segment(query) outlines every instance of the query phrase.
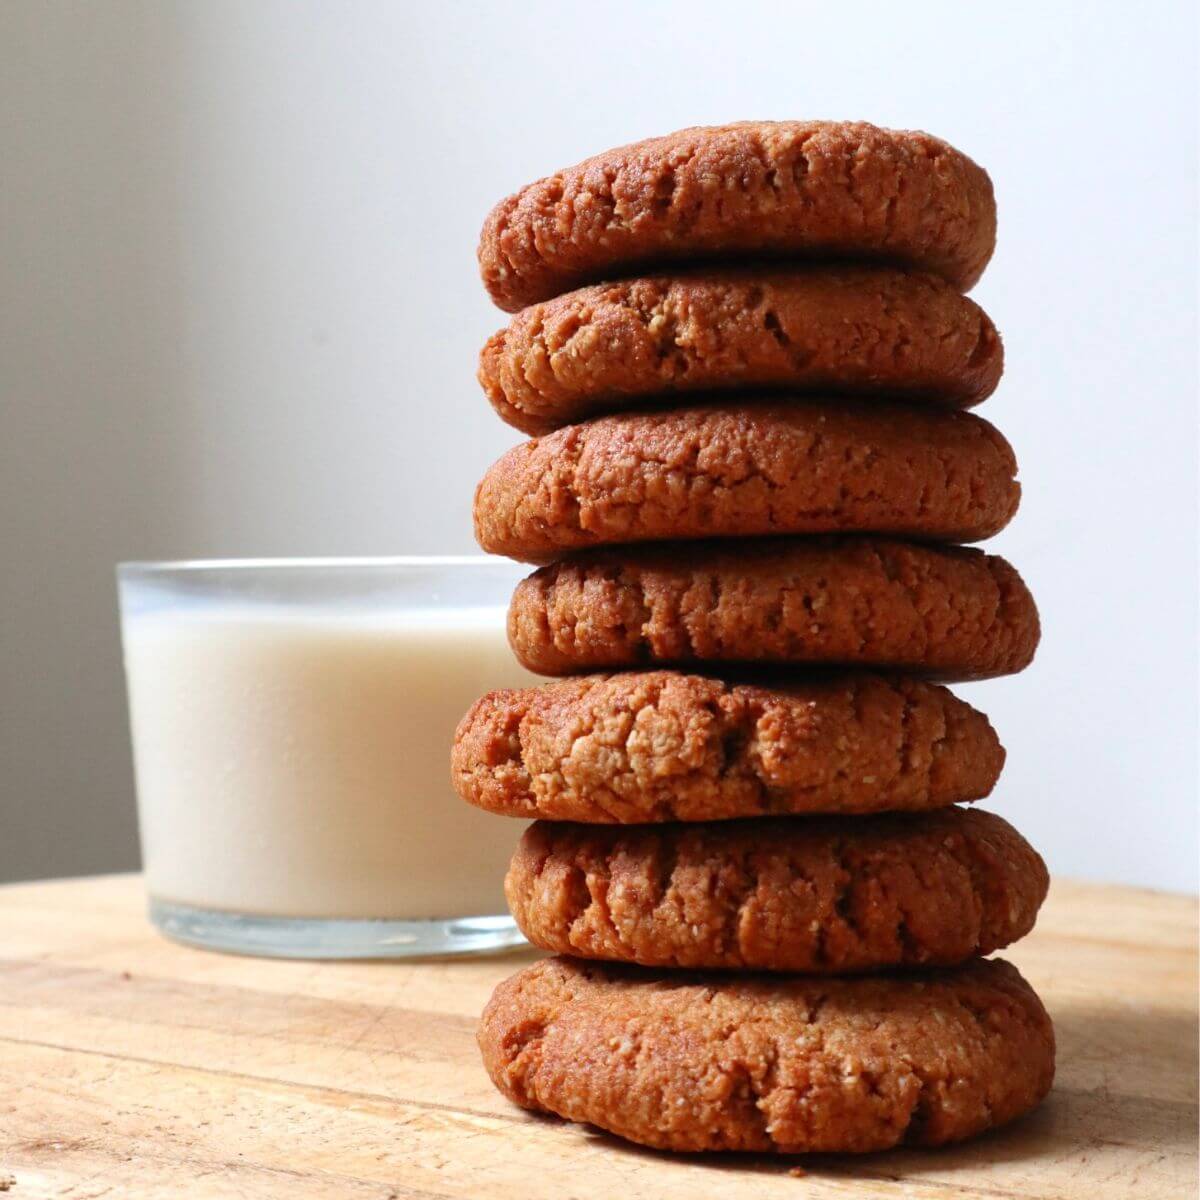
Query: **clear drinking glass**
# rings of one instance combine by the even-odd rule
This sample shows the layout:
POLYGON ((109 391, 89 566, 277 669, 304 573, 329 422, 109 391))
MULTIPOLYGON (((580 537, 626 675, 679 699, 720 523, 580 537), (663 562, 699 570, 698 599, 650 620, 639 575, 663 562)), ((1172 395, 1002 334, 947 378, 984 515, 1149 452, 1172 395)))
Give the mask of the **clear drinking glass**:
POLYGON ((522 825, 475 810, 455 796, 449 782, 449 749, 456 724, 474 701, 490 689, 532 681, 512 657, 504 631, 507 600, 525 570, 505 560, 478 557, 129 563, 117 568, 144 869, 151 920, 168 936, 210 948, 291 957, 396 957, 483 951, 522 942, 505 908, 501 881, 522 825))

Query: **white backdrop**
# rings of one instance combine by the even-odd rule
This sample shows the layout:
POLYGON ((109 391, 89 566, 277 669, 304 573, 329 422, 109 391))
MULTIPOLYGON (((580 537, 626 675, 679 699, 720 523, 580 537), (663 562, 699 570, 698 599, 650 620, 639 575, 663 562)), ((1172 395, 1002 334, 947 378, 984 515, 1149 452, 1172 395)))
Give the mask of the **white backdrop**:
POLYGON ((1009 750, 1009 766, 990 804, 1011 818, 1061 873, 1175 888, 1196 887, 1196 28, 1192 2, 1122 3, 742 3, 428 4, 217 0, 73 5, 11 0, 0 8, 0 239, 5 267, 0 283, 0 879, 131 867, 137 855, 110 566, 125 557, 469 551, 471 489, 485 466, 517 437, 494 418, 473 381, 475 352, 502 317, 488 305, 473 267, 477 230, 489 205, 520 184, 607 146, 687 125, 754 117, 848 117, 933 131, 966 150, 993 173, 1001 212, 999 251, 975 294, 1005 335, 1008 374, 982 412, 1010 436, 1021 462, 1025 501, 1015 524, 991 545, 1019 565, 1044 613, 1044 646, 1028 673, 962 690, 991 716, 1009 750))

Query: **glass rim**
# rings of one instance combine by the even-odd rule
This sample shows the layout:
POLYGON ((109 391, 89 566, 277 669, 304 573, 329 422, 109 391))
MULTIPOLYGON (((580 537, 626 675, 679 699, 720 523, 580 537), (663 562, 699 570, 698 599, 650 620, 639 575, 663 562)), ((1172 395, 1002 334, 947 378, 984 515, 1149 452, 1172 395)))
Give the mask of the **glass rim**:
POLYGON ((460 555, 336 556, 276 557, 151 560, 130 560, 118 562, 115 569, 118 575, 133 573, 145 574, 218 571, 261 570, 285 571, 338 568, 425 568, 497 566, 502 564, 520 567, 515 561, 501 556, 476 554, 460 555))

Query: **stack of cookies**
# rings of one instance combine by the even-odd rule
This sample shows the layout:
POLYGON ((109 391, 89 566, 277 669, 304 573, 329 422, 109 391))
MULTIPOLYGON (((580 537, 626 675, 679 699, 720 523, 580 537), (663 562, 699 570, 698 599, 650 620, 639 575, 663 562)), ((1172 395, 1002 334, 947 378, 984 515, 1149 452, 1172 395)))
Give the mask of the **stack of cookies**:
POLYGON ((490 693, 461 722, 453 751, 453 782, 465 800, 497 813, 531 819, 505 881, 512 913, 531 943, 557 954, 501 983, 484 1014, 479 1039, 490 1077, 514 1101, 671 1150, 861 1151, 958 1140, 1021 1115, 1045 1096, 1053 1077, 1054 1033, 1040 1001, 1011 964, 983 957, 1029 932, 1049 883, 1041 858, 1004 819, 960 806, 992 791, 1005 755, 987 719, 934 680, 975 679, 1022 670, 1039 640, 1036 606, 1007 562, 961 545, 991 536, 1012 518, 1020 498, 1012 449, 992 425, 965 411, 991 394, 1002 372, 1001 343, 989 318, 965 295, 993 253, 996 209, 986 172, 937 138, 858 124, 781 122, 696 129, 612 151, 530 185, 492 211, 479 253, 488 291, 514 319, 484 347, 479 378, 501 417, 534 437, 494 464, 475 494, 476 533, 484 550, 541 565, 512 597, 509 640, 526 668, 558 679, 540 688, 490 693))

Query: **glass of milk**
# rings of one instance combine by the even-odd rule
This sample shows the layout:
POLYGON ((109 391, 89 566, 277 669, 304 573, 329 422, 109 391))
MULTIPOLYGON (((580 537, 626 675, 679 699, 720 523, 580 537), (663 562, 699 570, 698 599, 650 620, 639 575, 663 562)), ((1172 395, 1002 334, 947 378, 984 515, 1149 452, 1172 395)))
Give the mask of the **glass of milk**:
POLYGON ((118 578, 143 860, 151 920, 172 938, 216 949, 295 957, 394 957, 484 951, 522 942, 505 908, 501 881, 522 826, 478 811, 457 798, 449 784, 449 752, 456 724, 474 701, 490 689, 534 682, 517 664, 506 642, 505 612, 512 589, 527 570, 507 560, 480 558, 265 560, 122 564, 118 578))

